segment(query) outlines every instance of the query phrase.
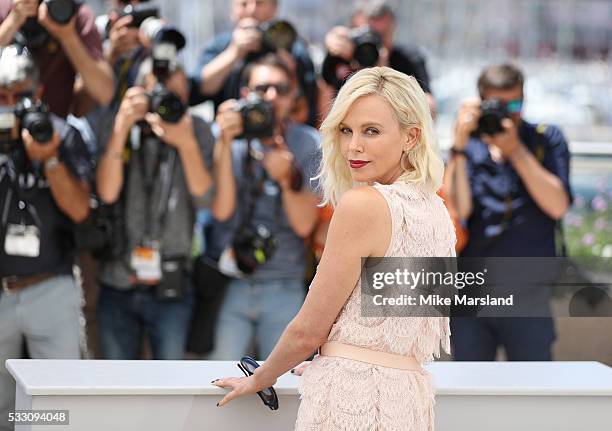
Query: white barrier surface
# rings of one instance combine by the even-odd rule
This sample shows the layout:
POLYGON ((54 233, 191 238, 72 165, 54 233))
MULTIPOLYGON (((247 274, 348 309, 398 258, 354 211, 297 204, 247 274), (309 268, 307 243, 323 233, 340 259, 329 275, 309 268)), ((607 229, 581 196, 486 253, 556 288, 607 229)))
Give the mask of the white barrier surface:
MULTIPOLYGON (((238 430, 243 431, 289 431, 293 429, 299 401, 297 391, 298 377, 290 374, 280 377, 275 387, 279 397, 280 410, 270 411, 256 395, 240 398, 221 408, 215 406, 227 391, 210 384, 212 380, 227 376, 243 376, 233 361, 112 361, 90 360, 8 360, 6 366, 17 382, 16 410, 69 410, 69 425, 18 425, 15 431, 174 431, 238 430)), ((558 431, 612 431, 612 368, 597 362, 437 362, 426 367, 433 375, 436 388, 436 431, 515 431, 519 430, 558 431)))

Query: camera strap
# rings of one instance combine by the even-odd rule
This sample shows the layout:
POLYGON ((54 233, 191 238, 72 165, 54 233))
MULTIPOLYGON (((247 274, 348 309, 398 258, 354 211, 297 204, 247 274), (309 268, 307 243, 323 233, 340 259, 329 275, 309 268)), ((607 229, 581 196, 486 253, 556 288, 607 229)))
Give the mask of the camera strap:
MULTIPOLYGON (((255 164, 257 161, 251 154, 252 143, 250 139, 247 142, 247 147, 245 159, 245 178, 247 179, 246 184, 246 194, 248 205, 247 210, 242 216, 239 223, 240 227, 251 221, 254 214, 258 198, 263 191, 265 181, 269 178, 265 170, 258 180, 254 182, 256 175, 255 164)), ((282 205, 280 193, 278 193, 275 203, 274 213, 276 226, 279 224, 281 217, 281 209, 282 205)), ((274 229, 269 230, 274 231, 274 229)))
MULTIPOLYGON (((4 167, 9 184, 9 188, 7 192, 2 206, 0 238, 2 238, 2 246, 7 255, 31 257, 38 257, 40 253, 40 247, 42 222, 35 207, 28 200, 26 196, 24 196, 20 182, 20 177, 17 173, 11 161, 7 161, 4 167), (23 212, 26 211, 34 225, 28 225, 22 214, 19 224, 13 224, 9 223, 8 218, 14 195, 18 204, 18 209, 23 212)), ((37 179, 33 176, 36 184, 37 179)))
POLYGON ((172 149, 155 137, 147 136, 141 139, 141 144, 138 148, 137 153, 139 157, 138 163, 143 184, 145 203, 145 212, 144 241, 161 241, 162 233, 159 231, 163 228, 169 208, 173 177, 176 163, 176 151, 172 149), (159 177, 162 183, 159 202, 156 209, 152 208, 153 197, 156 179, 159 177), (147 145, 157 145, 158 147, 153 164, 147 157, 145 153, 147 145))

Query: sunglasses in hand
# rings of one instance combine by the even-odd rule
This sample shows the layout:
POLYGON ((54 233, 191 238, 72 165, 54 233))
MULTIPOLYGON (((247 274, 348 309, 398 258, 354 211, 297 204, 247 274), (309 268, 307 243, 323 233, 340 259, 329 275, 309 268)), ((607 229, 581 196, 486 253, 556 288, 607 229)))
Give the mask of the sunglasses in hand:
MULTIPOLYGON (((269 407, 272 410, 278 410, 279 407, 277 394, 272 386, 261 391, 257 392, 257 394, 261 399, 265 405, 269 407)), ((259 365, 254 359, 248 356, 243 356, 237 365, 247 378, 248 377, 254 374, 255 370, 259 365)))

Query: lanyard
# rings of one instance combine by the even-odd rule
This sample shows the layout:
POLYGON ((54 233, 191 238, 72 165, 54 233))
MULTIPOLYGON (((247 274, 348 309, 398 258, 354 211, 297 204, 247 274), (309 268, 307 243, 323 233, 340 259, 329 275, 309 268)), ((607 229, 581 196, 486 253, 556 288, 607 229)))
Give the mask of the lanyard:
MULTIPOLYGON (((19 210, 28 212, 32 220, 40 230, 42 227, 42 222, 35 207, 30 203, 27 202, 27 198, 33 196, 35 191, 24 194, 19 183, 20 181, 20 177, 16 171, 12 161, 8 159, 4 166, 5 172, 9 182, 9 190, 7 191, 2 209, 1 228, 2 226, 2 236, 4 236, 8 223, 8 216, 13 198, 13 194, 16 196, 19 210)), ((38 178, 34 178, 35 184, 38 182, 38 178)), ((21 224, 25 224, 22 216, 21 224)))
MULTIPOLYGON (((147 136, 139 140, 140 144, 136 151, 139 157, 138 163, 144 190, 145 210, 144 241, 161 240, 161 233, 159 231, 164 225, 169 208, 173 177, 176 163, 176 151, 170 148, 156 137, 147 136), (159 177, 162 182, 159 204, 155 210, 152 207, 153 197, 156 179, 159 177), (145 153, 146 147, 150 145, 158 145, 156 156, 150 167, 145 153)), ((142 138, 142 134, 138 137, 142 138)))

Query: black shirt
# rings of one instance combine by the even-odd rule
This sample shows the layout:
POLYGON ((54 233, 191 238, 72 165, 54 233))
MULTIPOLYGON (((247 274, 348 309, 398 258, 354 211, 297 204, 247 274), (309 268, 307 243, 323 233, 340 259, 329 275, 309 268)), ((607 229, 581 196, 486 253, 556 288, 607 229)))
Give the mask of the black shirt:
MULTIPOLYGON (((10 156, 0 154, 0 277, 30 275, 44 273, 71 274, 74 257, 73 223, 57 206, 51 192, 49 185, 44 176, 42 163, 29 161, 20 142, 10 156), (5 247, 7 224, 18 225, 23 223, 28 226, 36 226, 40 233, 40 251, 38 257, 13 256, 6 254, 5 247), (15 172, 21 172, 16 175, 24 185, 19 188, 15 183, 15 172), (21 199, 26 206, 20 204, 21 199)), ((80 180, 89 181, 93 170, 93 152, 91 147, 86 144, 78 130, 58 118, 54 118, 55 129, 59 131, 62 141, 60 148, 60 157, 72 175, 80 180)))
POLYGON ((432 93, 431 89, 429 76, 426 67, 425 59, 420 50, 416 47, 400 46, 394 45, 390 53, 389 60, 389 66, 398 71, 414 77, 416 78, 423 91, 427 93, 432 93))
MULTIPOLYGON (((420 49, 416 47, 402 47, 394 45, 389 55, 389 67, 398 71, 414 77, 425 93, 432 93, 424 57, 420 49)), ((353 65, 338 57, 333 56, 328 53, 324 59, 322 66, 322 76, 325 81, 334 88, 339 89, 350 75, 357 71, 353 65)))

